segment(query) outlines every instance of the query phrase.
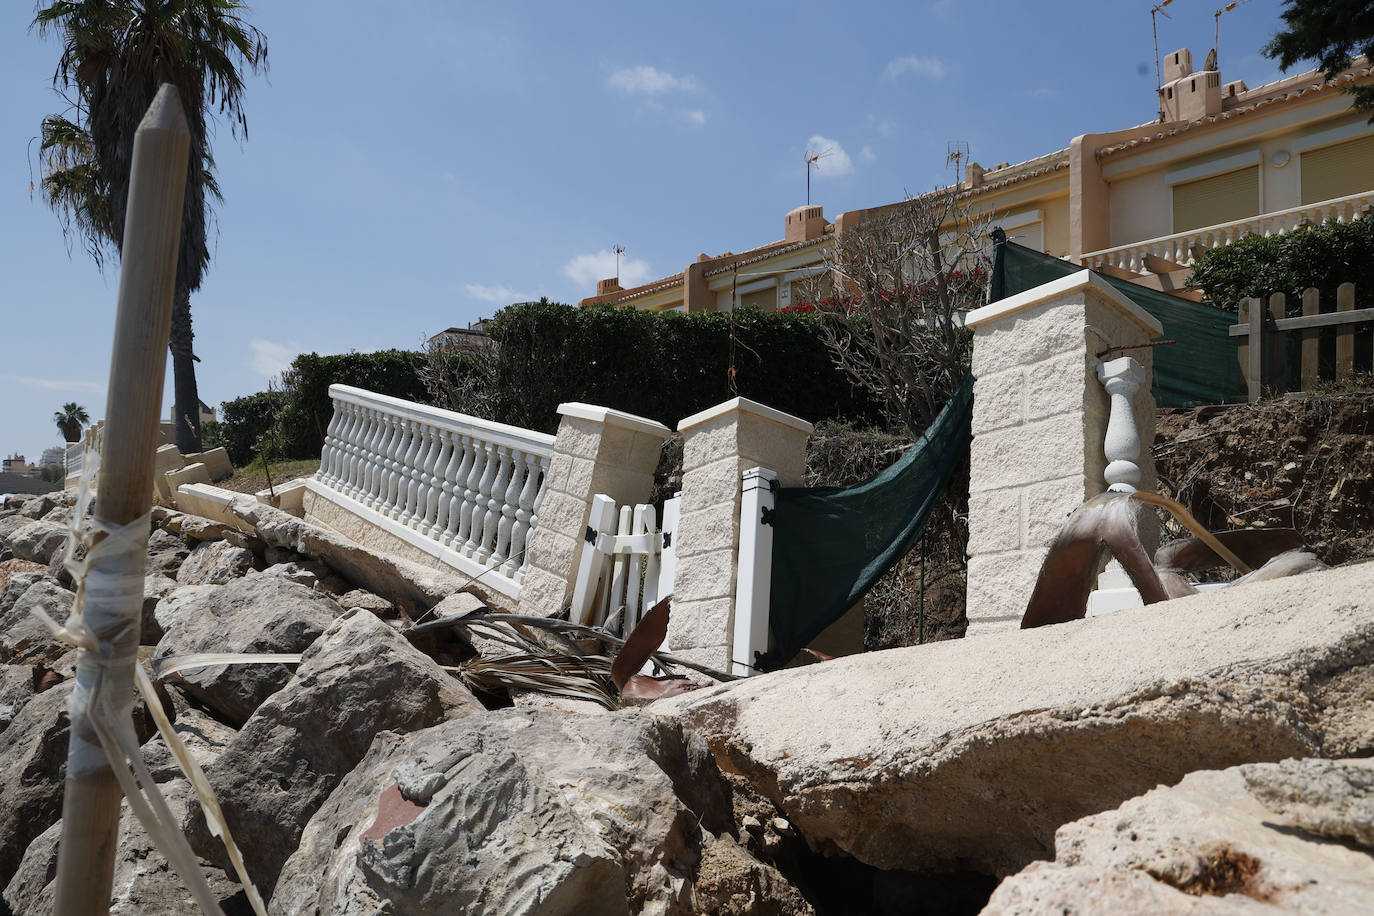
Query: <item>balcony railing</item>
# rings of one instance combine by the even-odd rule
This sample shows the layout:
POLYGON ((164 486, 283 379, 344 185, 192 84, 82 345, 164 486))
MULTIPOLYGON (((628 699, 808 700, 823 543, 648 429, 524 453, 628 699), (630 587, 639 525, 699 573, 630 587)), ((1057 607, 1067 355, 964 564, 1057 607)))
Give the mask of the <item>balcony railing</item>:
POLYGON ((398 537, 511 597, 518 596, 529 535, 537 523, 537 512, 554 441, 551 436, 341 385, 329 387, 335 410, 327 430, 320 468, 308 488, 398 537))
POLYGON ((1305 226, 1319 224, 1333 219, 1339 222, 1349 222, 1369 216, 1374 207, 1374 190, 1357 194, 1198 229, 1084 254, 1080 261, 1083 266, 1095 269, 1110 267, 1141 273, 1147 272, 1146 257, 1151 255, 1189 268, 1208 250, 1226 245, 1250 235, 1271 236, 1305 226))

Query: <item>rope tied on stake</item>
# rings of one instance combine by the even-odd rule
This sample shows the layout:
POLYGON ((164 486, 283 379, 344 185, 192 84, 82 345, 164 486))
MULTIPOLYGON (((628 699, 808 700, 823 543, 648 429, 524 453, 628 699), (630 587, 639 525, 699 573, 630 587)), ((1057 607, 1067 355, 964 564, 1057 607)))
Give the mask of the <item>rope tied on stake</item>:
POLYGON ((220 912, 218 901, 200 869, 196 858, 144 761, 132 723, 134 688, 143 697, 161 734, 200 801, 210 832, 221 839, 255 914, 266 916, 266 907, 248 875, 211 786, 165 714, 152 683, 133 653, 117 653, 115 646, 138 619, 124 620, 114 639, 100 639, 95 635, 121 623, 107 610, 140 606, 143 595, 144 559, 151 518, 150 512, 123 526, 112 526, 94 517, 87 529, 91 481, 99 463, 99 454, 88 449, 62 562, 78 585, 73 608, 64 625, 36 606, 31 610, 59 642, 79 649, 76 683, 68 704, 71 722, 90 721, 96 740, 72 727, 68 762, 69 776, 103 768, 107 761, 138 820, 184 881, 199 906, 207 913, 220 912), (88 621, 85 604, 91 596, 94 615, 88 621))

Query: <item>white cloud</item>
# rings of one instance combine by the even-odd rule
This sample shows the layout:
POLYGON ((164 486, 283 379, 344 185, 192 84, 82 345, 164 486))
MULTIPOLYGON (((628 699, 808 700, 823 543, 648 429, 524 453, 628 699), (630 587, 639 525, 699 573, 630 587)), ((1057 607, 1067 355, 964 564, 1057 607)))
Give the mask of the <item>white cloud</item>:
POLYGON ((464 289, 469 297, 482 301, 506 305, 519 301, 527 301, 537 297, 518 292, 504 285, 465 284, 464 289))
POLYGON ((249 341, 252 354, 250 364, 252 369, 263 376, 269 378, 277 376, 290 366, 291 362, 300 351, 299 347, 280 344, 269 340, 255 338, 249 341))
POLYGON ((707 114, 704 110, 698 109, 684 111, 684 116, 688 123, 694 126, 703 126, 707 121, 707 114))
POLYGON ((71 391, 98 394, 106 392, 105 385, 96 382, 81 380, 59 379, 53 379, 19 376, 8 376, 10 380, 24 386, 43 390, 64 391, 71 391))
POLYGON ((696 78, 690 75, 677 76, 650 66, 641 65, 614 71, 607 79, 607 86, 611 88, 627 94, 657 95, 670 92, 693 92, 701 90, 696 78))
POLYGON ((872 163, 877 160, 877 156, 869 145, 864 145, 860 151, 860 157, 864 163, 872 163))
POLYGON ((946 74, 946 64, 938 58, 925 58, 909 55, 890 60, 884 70, 884 78, 890 81, 895 80, 907 73, 914 73, 932 79, 940 79, 946 74))
MULTIPOLYGON (((594 253, 580 254, 569 260, 562 268, 564 275, 583 288, 594 287, 599 280, 616 276, 616 255, 610 249, 603 249, 594 253)), ((649 264, 643 260, 620 256, 620 286, 627 288, 642 284, 653 277, 649 264)))
POLYGON ((819 177, 841 177, 852 173, 854 169, 852 160, 839 142, 820 135, 814 135, 807 141, 806 148, 811 154, 821 154, 814 166, 814 176, 819 177))

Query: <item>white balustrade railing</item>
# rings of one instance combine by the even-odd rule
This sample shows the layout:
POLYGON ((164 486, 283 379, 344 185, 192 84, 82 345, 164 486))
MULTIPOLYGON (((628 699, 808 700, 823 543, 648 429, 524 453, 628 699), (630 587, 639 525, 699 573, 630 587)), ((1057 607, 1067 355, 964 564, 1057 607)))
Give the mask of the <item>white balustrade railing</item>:
POLYGON ((1151 255, 1190 268, 1205 251, 1226 245, 1250 235, 1271 236, 1305 226, 1320 224, 1329 220, 1349 222, 1369 216, 1374 210, 1374 190, 1363 193, 1255 216, 1242 220, 1202 228, 1084 254, 1080 262, 1083 266, 1095 269, 1111 267, 1142 273, 1147 272, 1146 257, 1151 255))
POLYGON ((523 578, 526 545, 535 526, 555 437, 345 386, 329 387, 335 410, 327 429, 319 470, 308 486, 313 490, 454 567, 475 576, 502 593, 514 597, 523 578))

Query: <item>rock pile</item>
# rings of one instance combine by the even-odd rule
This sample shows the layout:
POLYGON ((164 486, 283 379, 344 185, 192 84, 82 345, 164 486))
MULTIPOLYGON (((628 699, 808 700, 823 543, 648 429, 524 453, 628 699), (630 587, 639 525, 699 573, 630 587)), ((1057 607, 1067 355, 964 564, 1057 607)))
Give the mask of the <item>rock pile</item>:
MULTIPOLYGON (((240 504, 238 526, 160 510, 149 540, 141 635, 150 667, 196 652, 300 653, 299 664, 220 665, 174 672, 158 682, 179 735, 205 771, 271 914, 490 913, 822 914, 883 912, 1216 911, 1259 902, 1334 912, 1374 897, 1374 769, 1361 759, 1374 753, 1374 564, 1241 588, 1054 627, 875 653, 781 672, 609 713, 592 704, 469 690, 452 665, 501 646, 443 630, 407 637, 412 621, 434 607, 469 609, 480 599, 455 595, 461 580, 379 556, 271 507, 240 504)), ((75 595, 54 562, 72 509, 70 495, 58 494, 0 501, 0 912, 51 913, 74 654, 52 640, 31 609, 65 619, 75 595)), ((139 711, 143 751, 226 913, 248 912, 247 900, 166 745, 139 711)), ((125 806, 111 912, 190 912, 190 895, 125 806)))

